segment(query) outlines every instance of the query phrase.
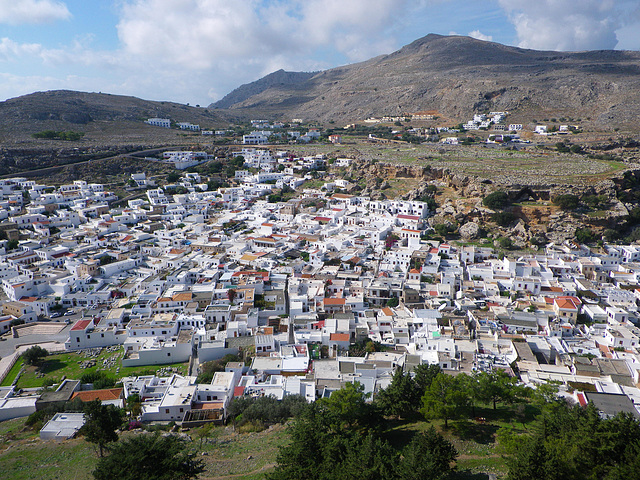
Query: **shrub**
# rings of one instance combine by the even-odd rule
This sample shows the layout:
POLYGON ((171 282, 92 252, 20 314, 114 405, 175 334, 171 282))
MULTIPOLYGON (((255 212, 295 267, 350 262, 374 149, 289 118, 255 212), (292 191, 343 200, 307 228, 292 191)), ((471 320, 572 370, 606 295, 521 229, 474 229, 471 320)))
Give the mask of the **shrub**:
POLYGON ((501 248, 509 250, 513 247, 513 243, 511 239, 507 237, 501 237, 498 241, 498 243, 501 248))
POLYGON ((590 229, 586 228, 578 228, 575 233, 575 237, 578 242, 583 243, 590 243, 594 241, 595 237, 593 233, 590 229))
POLYGON ((579 145, 573 145, 570 147, 570 151, 575 154, 583 154, 584 152, 581 146, 579 145))
POLYGON ((48 355, 48 351, 38 345, 36 345, 29 348, 24 352, 23 356, 24 362, 28 365, 36 365, 40 363, 44 357, 48 355))
POLYGON ((513 222, 517 217, 511 212, 497 212, 492 216, 492 220, 496 223, 501 226, 507 226, 513 222))
POLYGON ((559 195, 553 199, 553 203, 559 207, 564 210, 573 210, 577 208, 579 204, 579 200, 578 197, 572 194, 562 194, 564 195, 559 195))
POLYGON ((485 206, 491 209, 500 209, 505 207, 509 205, 509 201, 507 193, 503 191, 497 191, 493 192, 485 197, 482 202, 485 206))

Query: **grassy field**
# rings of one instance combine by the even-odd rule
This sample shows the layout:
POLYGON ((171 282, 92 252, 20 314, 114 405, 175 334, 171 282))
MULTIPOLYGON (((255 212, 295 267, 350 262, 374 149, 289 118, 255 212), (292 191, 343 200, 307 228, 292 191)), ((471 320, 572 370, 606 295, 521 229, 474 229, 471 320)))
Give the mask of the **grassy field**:
MULTIPOLYGON (((123 348, 114 351, 104 348, 98 356, 90 356, 86 353, 75 352, 62 354, 51 355, 45 358, 40 367, 26 366, 16 385, 19 388, 41 387, 48 384, 57 383, 64 377, 78 380, 84 374, 98 370, 104 371, 114 378, 154 373, 162 369, 172 368, 182 375, 187 375, 188 363, 132 367, 121 367, 123 348), (82 368, 82 363, 95 359, 96 365, 88 368, 82 368)), ((23 366, 22 360, 18 360, 1 385, 9 387, 23 366)))
POLYGON ((337 145, 321 145, 291 146, 290 149, 304 155, 323 153, 329 156, 356 156, 384 162, 417 165, 427 165, 437 168, 445 168, 457 173, 478 176, 482 178, 513 177, 518 183, 539 184, 557 183, 564 184, 591 184, 606 178, 629 167, 626 163, 616 161, 591 159, 584 155, 557 152, 551 147, 542 149, 530 144, 520 150, 508 150, 501 148, 490 148, 480 144, 469 146, 446 146, 438 144, 413 145, 393 144, 370 144, 357 139, 353 144, 337 145))
MULTIPOLYGON (((395 447, 403 448, 415 434, 433 426, 454 444, 459 453, 453 478, 460 480, 486 480, 491 473, 502 479, 507 471, 506 462, 496 445, 496 434, 501 427, 508 427, 523 433, 536 412, 534 407, 528 405, 523 424, 514 418, 513 407, 499 405, 495 411, 489 406, 476 407, 476 415, 485 419, 482 423, 467 419, 449 421, 449 429, 444 429, 442 420, 427 422, 420 418, 390 421, 386 436, 395 447)), ((0 465, 3 480, 18 480, 35 478, 65 480, 88 478, 98 458, 93 445, 80 438, 59 442, 42 442, 36 432, 24 426, 24 419, 15 419, 0 423, 0 465)), ((238 433, 230 427, 216 426, 206 436, 202 436, 202 428, 194 428, 186 431, 190 439, 189 446, 205 464, 206 471, 198 478, 202 480, 225 480, 232 479, 251 480, 264 478, 264 474, 275 467, 279 447, 289 442, 286 426, 276 425, 260 432, 238 433)), ((124 432, 121 437, 140 434, 136 432, 124 432)))
MULTIPOLYGON (((80 438, 57 442, 40 440, 36 431, 24 426, 24 419, 16 419, 0 423, 0 469, 2 480, 28 480, 36 478, 50 480, 70 480, 91 478, 91 473, 97 461, 97 455, 93 445, 80 438)), ((191 436, 190 449, 199 453, 198 458, 203 460, 206 470, 198 477, 202 480, 211 479, 229 479, 233 478, 249 480, 263 478, 265 472, 273 469, 279 446, 285 444, 289 440, 283 425, 277 425, 261 432, 240 434, 227 427, 215 427, 208 437, 201 443, 198 435, 199 429, 192 429, 187 433, 191 436)), ((120 438, 140 434, 136 432, 124 432, 120 438)))

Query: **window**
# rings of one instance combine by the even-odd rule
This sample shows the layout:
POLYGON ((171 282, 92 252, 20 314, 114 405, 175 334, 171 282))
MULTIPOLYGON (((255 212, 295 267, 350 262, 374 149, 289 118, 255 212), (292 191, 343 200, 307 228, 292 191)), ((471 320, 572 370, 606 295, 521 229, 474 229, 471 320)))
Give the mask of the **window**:
POLYGON ((171 355, 170 351, 169 353, 168 351, 167 356, 170 357, 171 355))
POLYGON ((79 343, 80 342, 80 338, 78 337, 76 337, 76 342, 79 343))
POLYGON ((165 409, 165 413, 168 414, 170 413, 170 411, 167 407, 167 409, 165 409))

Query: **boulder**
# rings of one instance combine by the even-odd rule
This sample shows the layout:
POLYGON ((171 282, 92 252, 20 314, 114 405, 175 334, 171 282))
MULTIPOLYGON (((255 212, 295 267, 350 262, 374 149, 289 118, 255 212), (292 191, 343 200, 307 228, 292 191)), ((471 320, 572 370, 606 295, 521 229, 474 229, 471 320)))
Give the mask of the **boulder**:
POLYGON ((478 224, 474 222, 468 222, 460 227, 459 232, 462 238, 466 240, 470 240, 478 238, 480 235, 480 228, 478 224))

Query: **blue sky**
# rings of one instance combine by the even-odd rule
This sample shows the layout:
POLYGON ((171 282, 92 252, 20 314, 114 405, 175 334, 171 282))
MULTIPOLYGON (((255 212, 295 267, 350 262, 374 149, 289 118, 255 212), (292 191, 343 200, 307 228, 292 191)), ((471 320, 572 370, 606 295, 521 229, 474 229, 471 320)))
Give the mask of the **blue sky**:
POLYGON ((0 100, 42 90, 66 89, 128 95, 147 99, 206 105, 220 98, 241 84, 255 80, 275 70, 313 71, 359 61, 391 52, 429 33, 468 35, 477 38, 525 48, 571 51, 598 49, 640 50, 640 0, 246 0, 0 0, 0 100))

